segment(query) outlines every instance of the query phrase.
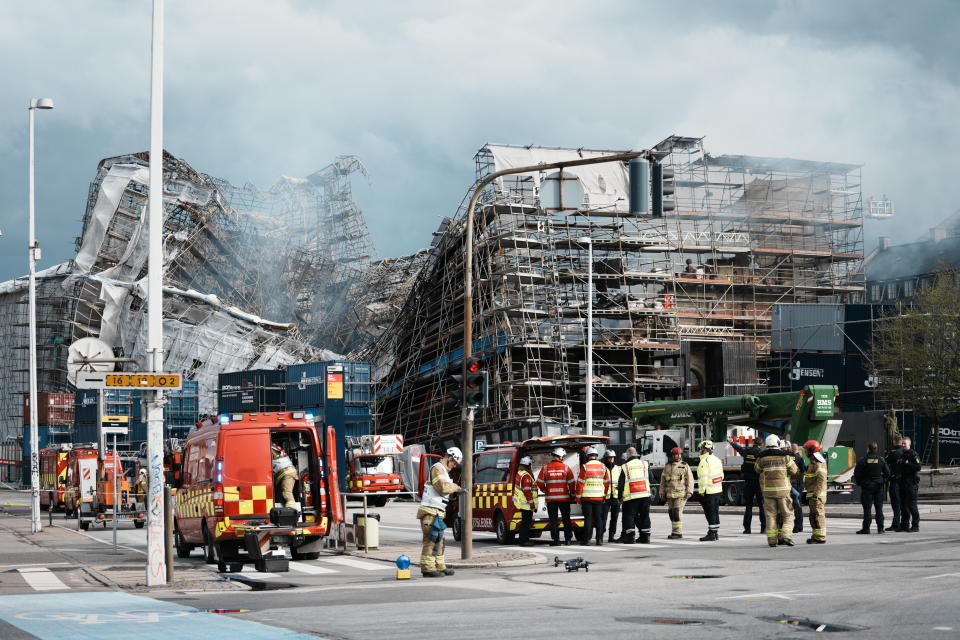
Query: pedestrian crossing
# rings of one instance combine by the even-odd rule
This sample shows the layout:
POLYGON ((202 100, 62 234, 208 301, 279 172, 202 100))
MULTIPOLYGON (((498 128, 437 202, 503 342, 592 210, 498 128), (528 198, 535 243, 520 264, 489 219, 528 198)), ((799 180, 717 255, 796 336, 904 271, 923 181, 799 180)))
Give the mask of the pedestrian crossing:
POLYGON ((72 589, 91 588, 99 586, 90 582, 81 571, 73 567, 58 567, 54 570, 44 566, 9 566, 0 566, 0 594, 23 592, 45 592, 68 591, 72 589))

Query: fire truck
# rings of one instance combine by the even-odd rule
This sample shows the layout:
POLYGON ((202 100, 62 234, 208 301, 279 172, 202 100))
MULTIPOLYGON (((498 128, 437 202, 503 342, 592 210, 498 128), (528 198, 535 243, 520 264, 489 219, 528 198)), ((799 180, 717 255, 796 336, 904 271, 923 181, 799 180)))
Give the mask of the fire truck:
POLYGON ((65 508, 64 495, 66 488, 67 462, 69 448, 46 448, 39 451, 40 467, 40 505, 43 510, 57 510, 65 508))
POLYGON ((145 506, 142 498, 132 490, 131 480, 125 470, 124 462, 118 452, 111 450, 99 452, 95 444, 75 445, 67 454, 66 485, 64 493, 65 509, 68 517, 76 517, 78 529, 88 530, 91 524, 101 524, 105 527, 115 519, 119 522, 132 522, 136 528, 144 528, 146 520, 145 506), (116 502, 117 512, 113 510, 116 502))
POLYGON ((366 493, 371 494, 367 501, 372 505, 379 507, 386 505, 389 496, 376 494, 392 493, 404 491, 404 485, 399 472, 398 457, 403 451, 403 437, 398 434, 381 434, 376 435, 350 436, 346 438, 347 487, 350 493, 366 493))
POLYGON ((337 475, 335 433, 331 427, 321 436, 313 421, 302 411, 225 414, 204 422, 188 436, 184 445, 181 482, 176 495, 174 530, 174 543, 178 557, 187 558, 195 547, 203 548, 206 563, 217 564, 220 571, 232 570, 251 560, 259 571, 287 571, 289 559, 314 559, 319 556, 323 540, 343 519, 337 475), (297 472, 293 492, 300 510, 284 507, 280 486, 274 482, 272 448, 278 446, 297 472))

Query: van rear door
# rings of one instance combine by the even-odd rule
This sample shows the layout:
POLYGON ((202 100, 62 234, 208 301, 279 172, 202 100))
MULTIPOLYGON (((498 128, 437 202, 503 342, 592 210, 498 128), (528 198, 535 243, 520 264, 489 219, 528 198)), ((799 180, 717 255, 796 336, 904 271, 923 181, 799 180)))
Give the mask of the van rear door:
POLYGON ((232 430, 221 433, 220 444, 221 448, 217 455, 224 494, 224 515, 233 518, 249 518, 266 519, 273 505, 274 494, 269 431, 265 429, 249 430, 232 430))

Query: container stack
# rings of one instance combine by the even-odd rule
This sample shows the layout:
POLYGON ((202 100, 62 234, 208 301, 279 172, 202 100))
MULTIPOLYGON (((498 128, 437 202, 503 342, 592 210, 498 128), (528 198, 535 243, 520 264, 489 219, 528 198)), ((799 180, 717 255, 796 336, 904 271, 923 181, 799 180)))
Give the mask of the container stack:
POLYGON ((273 412, 286 410, 286 394, 285 389, 286 371, 261 369, 218 374, 218 413, 229 413, 273 412))
MULTIPOLYGON (((38 450, 54 445, 70 441, 75 415, 74 405, 75 401, 74 394, 62 392, 40 392, 38 396, 37 412, 38 416, 38 450)), ((23 400, 23 438, 22 469, 29 473, 29 465, 31 444, 30 439, 30 397, 28 393, 23 400)))

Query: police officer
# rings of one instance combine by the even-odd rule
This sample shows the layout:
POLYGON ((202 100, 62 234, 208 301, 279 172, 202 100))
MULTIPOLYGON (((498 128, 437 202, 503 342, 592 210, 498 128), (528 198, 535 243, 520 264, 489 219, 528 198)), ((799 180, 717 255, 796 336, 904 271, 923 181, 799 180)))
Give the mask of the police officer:
POLYGON ((682 450, 677 446, 670 451, 671 461, 662 470, 659 489, 659 496, 661 501, 665 501, 668 507, 668 514, 671 521, 671 532, 667 539, 682 539, 682 513, 687 500, 692 496, 694 485, 693 473, 689 465, 682 460, 682 450))
POLYGON ((877 442, 869 442, 868 447, 868 453, 857 462, 854 471, 854 479, 861 489, 861 502, 863 510, 862 528, 855 533, 860 534, 870 534, 871 505, 875 511, 874 515, 879 535, 884 533, 884 517, 883 513, 884 493, 884 486, 891 475, 884 459, 877 454, 878 446, 877 442))
POLYGON ((533 516, 538 507, 537 501, 538 497, 537 487, 531 472, 532 458, 524 455, 519 461, 518 468, 514 481, 514 492, 513 496, 514 506, 520 511, 521 519, 518 529, 519 546, 533 546, 529 539, 533 516))
POLYGON ((827 495, 827 466, 826 461, 822 454, 820 443, 815 440, 808 440, 803 446, 809 460, 804 476, 805 495, 809 509, 810 524, 812 531, 811 538, 807 539, 807 544, 826 544, 826 536, 825 506, 827 495))
POLYGON ((596 530, 596 546, 602 545, 604 526, 602 519, 602 514, 605 498, 610 490, 610 475, 608 470, 598 459, 599 451, 593 446, 586 448, 587 461, 581 466, 578 479, 576 497, 581 506, 584 530, 582 538, 584 544, 589 544, 593 531, 596 530))
POLYGON ((650 510, 651 495, 649 477, 649 465, 647 461, 641 459, 634 447, 629 447, 624 454, 626 460, 622 467, 619 482, 618 491, 623 500, 622 511, 622 534, 618 541, 624 543, 641 543, 648 544, 650 540, 651 522, 649 514, 650 510), (639 527, 639 535, 634 531, 639 527))
POLYGON ((766 524, 762 495, 759 484, 759 479, 755 467, 755 462, 762 450, 754 440, 747 448, 731 440, 728 441, 744 460, 741 466, 741 476, 743 480, 743 496, 745 507, 743 522, 743 534, 750 534, 751 530, 754 504, 758 507, 758 511, 761 531, 765 530, 766 524))
POLYGON ((899 531, 919 532, 919 513, 917 503, 919 480, 919 475, 922 465, 917 451, 911 448, 912 440, 908 437, 902 437, 903 452, 898 462, 899 483, 901 503, 901 517, 899 531))
POLYGON ((900 475, 899 461, 903 455, 902 436, 896 435, 892 438, 893 448, 886 455, 885 460, 891 475, 888 485, 888 491, 889 499, 892 510, 892 521, 890 526, 886 531, 899 531, 901 524, 900 475))
POLYGON ((703 440, 699 446, 700 461, 697 470, 697 482, 701 503, 708 525, 708 531, 706 535, 700 538, 700 541, 717 541, 720 526, 719 509, 724 476, 722 464, 719 458, 713 455, 714 445, 711 440, 703 440))
POLYGON ((609 531, 607 540, 610 542, 614 541, 621 504, 621 497, 618 489, 621 467, 616 462, 616 453, 611 449, 607 449, 604 454, 602 462, 610 474, 610 486, 604 502, 602 516, 602 522, 606 523, 609 516, 609 531))
POLYGON ((794 513, 794 524, 793 533, 798 533, 803 531, 803 515, 801 499, 802 492, 804 488, 803 483, 803 475, 806 470, 806 465, 800 452, 801 450, 800 446, 795 443, 790 443, 789 450, 793 456, 798 469, 798 475, 794 478, 791 492, 791 496, 794 513))
POLYGON ((791 489, 791 479, 799 473, 793 455, 786 451, 781 450, 778 435, 768 435, 764 442, 765 448, 757 458, 755 465, 764 499, 764 505, 767 526, 765 530, 769 547, 775 547, 779 545, 794 546, 791 536, 793 528, 793 519, 794 515, 790 493, 791 489), (778 519, 782 519, 782 526, 777 527, 778 519))

